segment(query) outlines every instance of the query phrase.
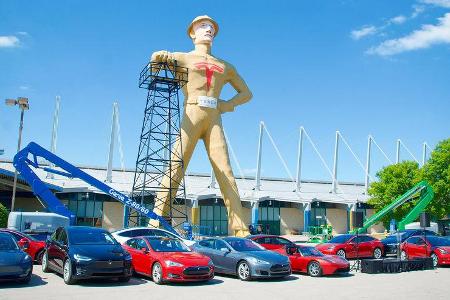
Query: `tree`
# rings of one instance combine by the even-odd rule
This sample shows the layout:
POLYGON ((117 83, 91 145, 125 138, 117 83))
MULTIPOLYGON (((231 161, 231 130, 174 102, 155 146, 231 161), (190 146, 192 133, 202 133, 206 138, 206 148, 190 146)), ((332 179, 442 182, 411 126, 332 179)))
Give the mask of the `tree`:
MULTIPOLYGON (((400 163, 382 168, 376 175, 380 180, 376 182, 372 182, 368 191, 368 192, 371 197, 368 202, 369 204, 373 205, 377 212, 410 189, 421 180, 421 173, 417 163, 410 161, 405 161, 400 163)), ((384 217, 381 220, 386 228, 388 228, 389 222, 393 218, 399 221, 411 210, 416 201, 412 201, 404 204, 395 209, 384 217)))
POLYGON ((4 205, 0 204, 0 228, 5 228, 7 225, 8 215, 8 211, 4 205))
POLYGON ((450 214, 450 138, 437 143, 438 144, 431 154, 431 157, 422 169, 422 177, 429 182, 433 189, 435 194, 434 198, 430 206, 427 210, 431 213, 433 217, 438 219, 446 217, 450 214))

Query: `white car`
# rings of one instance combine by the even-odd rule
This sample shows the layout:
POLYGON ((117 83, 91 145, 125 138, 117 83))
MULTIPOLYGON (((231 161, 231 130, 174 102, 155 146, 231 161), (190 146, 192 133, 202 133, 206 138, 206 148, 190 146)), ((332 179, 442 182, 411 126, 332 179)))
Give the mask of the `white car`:
POLYGON ((176 238, 184 242, 189 247, 196 243, 194 241, 185 239, 180 236, 166 230, 162 229, 147 227, 132 227, 130 228, 125 228, 111 233, 118 242, 122 244, 131 238, 141 236, 163 236, 167 237, 176 238))

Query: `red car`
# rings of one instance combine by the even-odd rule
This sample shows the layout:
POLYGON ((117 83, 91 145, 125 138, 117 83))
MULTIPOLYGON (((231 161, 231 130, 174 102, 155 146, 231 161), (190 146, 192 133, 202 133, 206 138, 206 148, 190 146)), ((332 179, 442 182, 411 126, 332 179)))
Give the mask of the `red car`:
POLYGON ((251 235, 246 237, 250 239, 264 247, 266 249, 281 253, 282 254, 286 255, 286 247, 291 246, 295 246, 295 244, 291 241, 285 238, 279 237, 281 236, 271 235, 251 235))
POLYGON ((372 237, 368 235, 360 235, 346 234, 344 235, 340 235, 333 238, 327 243, 317 245, 316 248, 320 251, 325 254, 333 255, 337 255, 346 258, 354 258, 358 257, 362 258, 366 257, 381 258, 384 252, 384 247, 383 243, 379 240, 372 237))
POLYGON ((350 270, 350 264, 345 258, 333 255, 325 255, 313 247, 296 245, 287 247, 286 252, 290 260, 292 271, 297 272, 306 273, 313 277, 318 277, 324 275, 329 275, 339 273, 348 273, 350 270))
POLYGON ((145 236, 143 237, 132 238, 126 241, 122 246, 132 255, 132 267, 134 272, 152 277, 153 281, 158 284, 162 284, 167 281, 177 282, 184 281, 206 281, 214 278, 214 266, 210 258, 201 254, 192 251, 178 239, 166 237, 145 236))
POLYGON ((402 259, 407 259, 423 257, 431 257, 433 260, 433 264, 436 268, 437 265, 450 265, 450 239, 442 237, 436 236, 413 236, 408 239, 400 245, 402 259))
POLYGON ((40 264, 41 263, 45 248, 45 241, 39 241, 32 237, 24 233, 15 230, 9 229, 0 229, 0 232, 5 232, 10 234, 14 237, 18 244, 25 252, 31 256, 32 260, 40 264))

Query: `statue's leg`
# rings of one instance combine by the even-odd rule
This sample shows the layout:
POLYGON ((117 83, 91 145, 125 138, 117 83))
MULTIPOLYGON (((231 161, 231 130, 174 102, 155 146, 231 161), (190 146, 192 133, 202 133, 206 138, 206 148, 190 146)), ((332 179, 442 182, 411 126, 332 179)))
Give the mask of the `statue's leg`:
POLYGON ((246 224, 243 218, 243 211, 238 190, 233 173, 231 168, 227 146, 220 118, 218 115, 215 120, 211 120, 210 126, 204 137, 205 146, 224 200, 225 205, 228 213, 228 226, 230 235, 245 236, 249 234, 246 224))
MULTIPOLYGON (((183 159, 184 169, 179 162, 172 165, 172 182, 169 176, 167 171, 160 184, 161 190, 156 194, 155 203, 153 211, 158 215, 163 216, 169 216, 170 212, 170 201, 176 196, 179 185, 191 158, 196 145, 202 131, 201 122, 194 122, 197 121, 188 114, 188 116, 185 111, 182 121, 181 128, 181 144, 179 139, 174 145, 172 151, 171 160, 175 161, 183 159)), ((152 219, 150 222, 150 226, 159 227, 159 221, 152 219)), ((187 109, 190 110, 189 105, 187 109)))

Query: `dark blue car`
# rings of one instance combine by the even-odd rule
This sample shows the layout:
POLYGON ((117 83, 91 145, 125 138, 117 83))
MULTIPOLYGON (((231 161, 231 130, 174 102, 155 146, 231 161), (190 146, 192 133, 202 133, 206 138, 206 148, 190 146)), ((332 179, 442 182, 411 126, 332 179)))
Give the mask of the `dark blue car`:
POLYGON ((131 276, 131 255, 121 247, 121 245, 114 239, 110 233, 101 228, 69 226, 70 227, 59 227, 46 242, 45 252, 42 259, 42 268, 43 272, 55 271, 63 275, 65 284, 74 284, 78 279, 99 278, 117 278, 122 282, 126 282, 130 280, 131 276))
POLYGON ((399 244, 400 244, 406 240, 410 237, 415 236, 421 236, 425 234, 427 236, 434 236, 437 234, 434 232, 429 230, 415 229, 407 229, 405 230, 401 230, 388 236, 380 241, 384 244, 385 253, 386 255, 393 254, 397 254, 399 244))
POLYGON ((31 279, 33 267, 33 263, 31 257, 26 253, 20 249, 15 240, 11 234, 7 233, 0 232, 0 280, 16 280, 23 283, 28 283, 31 279))

